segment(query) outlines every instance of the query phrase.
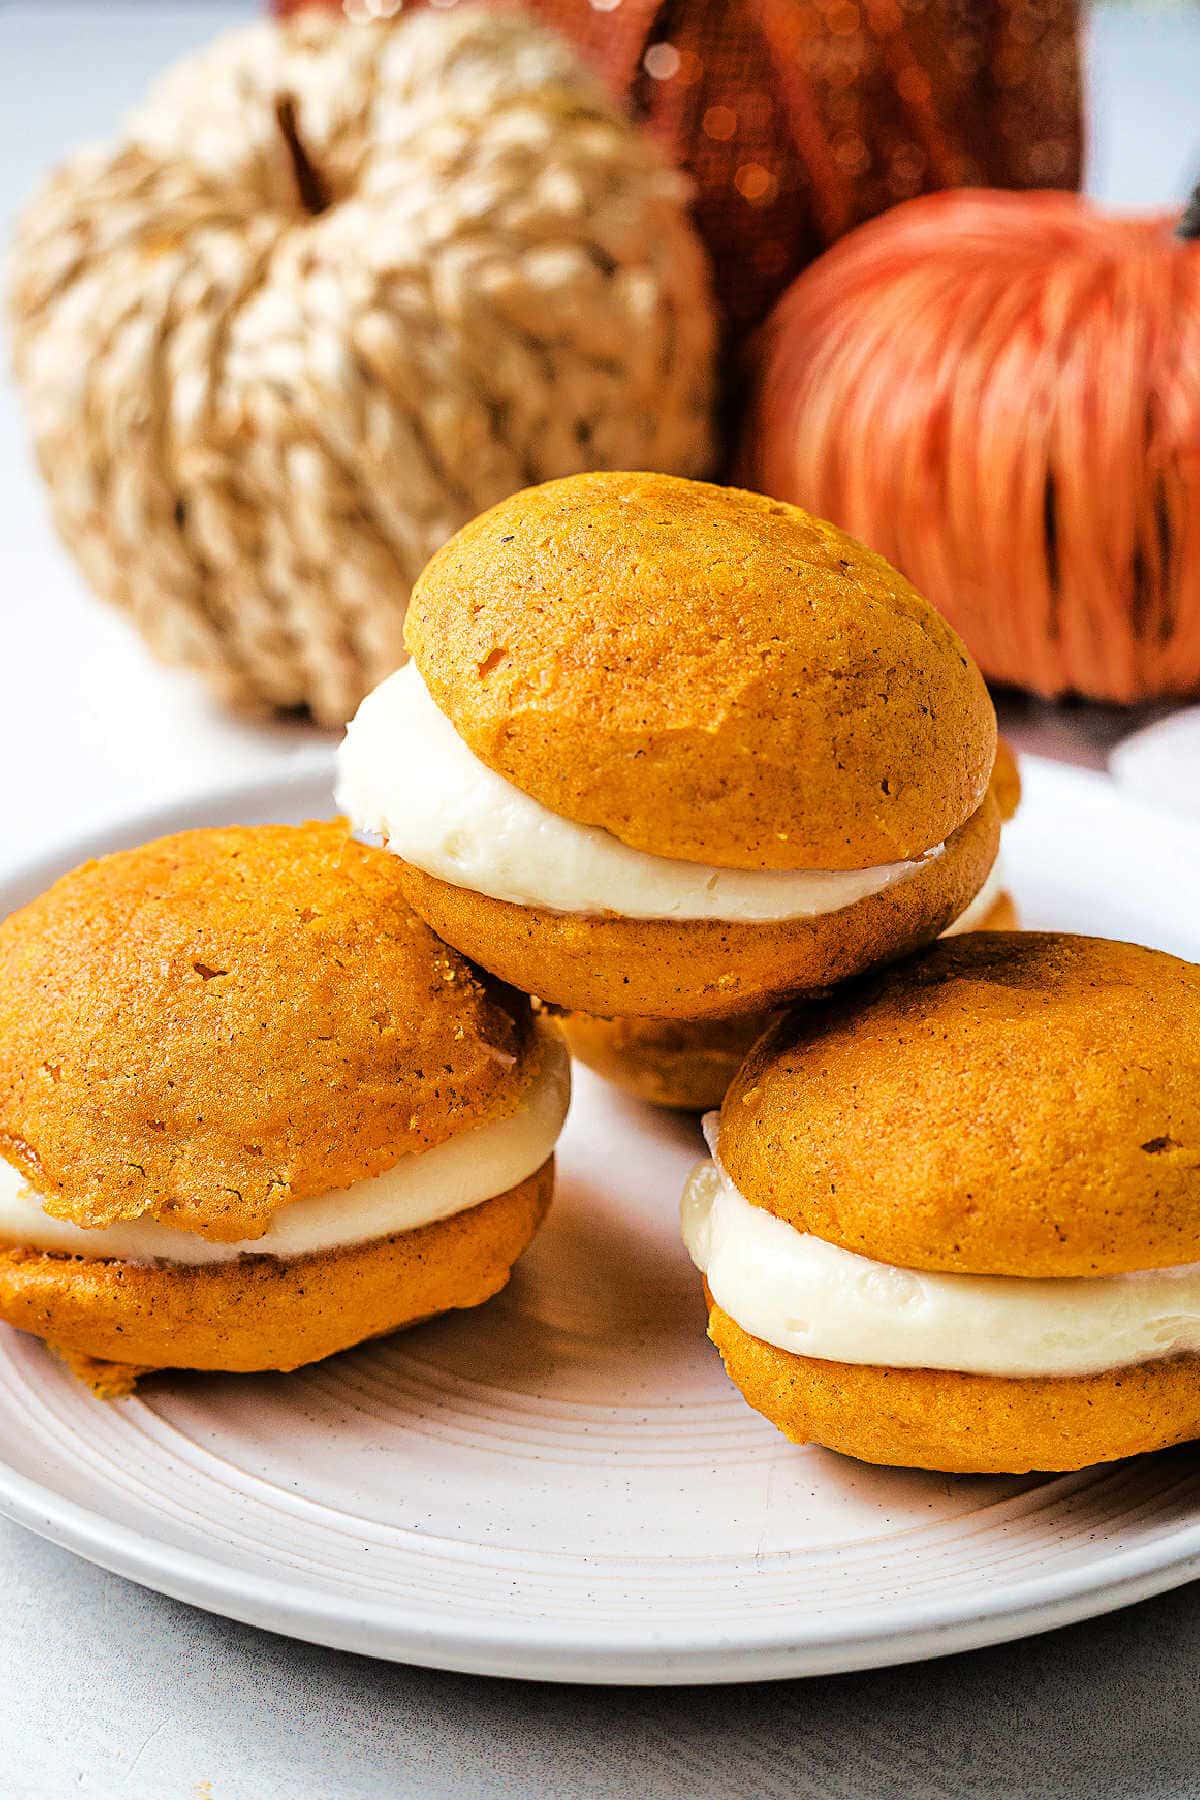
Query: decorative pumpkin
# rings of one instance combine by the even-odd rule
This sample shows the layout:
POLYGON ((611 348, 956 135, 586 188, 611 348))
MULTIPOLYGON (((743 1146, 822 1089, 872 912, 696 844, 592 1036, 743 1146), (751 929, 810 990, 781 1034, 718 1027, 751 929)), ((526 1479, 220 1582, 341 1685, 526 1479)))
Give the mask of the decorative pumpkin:
POLYGON ((827 516, 889 558, 955 624, 988 677, 1048 696, 1070 693, 1121 702, 1200 690, 1200 244, 1175 234, 1176 216, 1113 217, 1076 196, 968 191, 916 200, 850 235, 801 277, 776 309, 762 337, 756 387, 742 448, 742 476, 749 484, 827 516))
POLYGON ((16 367, 59 529, 98 591, 129 612, 162 657, 197 668, 233 702, 309 708, 320 721, 338 724, 402 657, 401 626, 410 584, 431 553, 466 520, 512 491, 547 478, 603 466, 704 474, 709 463, 714 321, 704 252, 686 214, 686 186, 562 42, 524 18, 466 8, 350 28, 326 14, 237 30, 166 76, 116 144, 67 162, 23 215, 15 247, 11 300, 16 367))
MULTIPOLYGON (((573 41, 696 182, 698 224, 713 256, 718 297, 735 338, 759 322, 795 274, 845 231, 896 202, 931 190, 973 183, 1018 187, 1078 186, 1081 153, 1078 0, 672 0, 525 0, 532 11, 573 41)), ((383 5, 395 10, 407 0, 327 0, 353 17, 383 5)), ((276 0, 282 10, 294 10, 307 0, 276 0)))

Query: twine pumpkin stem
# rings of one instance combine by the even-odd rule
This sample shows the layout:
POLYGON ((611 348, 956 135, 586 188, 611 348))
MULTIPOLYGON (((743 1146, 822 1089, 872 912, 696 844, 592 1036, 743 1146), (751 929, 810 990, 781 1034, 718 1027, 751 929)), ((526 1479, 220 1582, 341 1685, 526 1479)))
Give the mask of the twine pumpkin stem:
POLYGON ((1200 183, 1194 189, 1176 229, 1176 236, 1184 240, 1200 240, 1200 183))
POLYGON ((275 102, 275 117, 292 163, 297 191, 301 204, 310 215, 317 216, 330 206, 330 196, 320 173, 310 158, 299 133, 295 96, 286 93, 278 96, 275 102))

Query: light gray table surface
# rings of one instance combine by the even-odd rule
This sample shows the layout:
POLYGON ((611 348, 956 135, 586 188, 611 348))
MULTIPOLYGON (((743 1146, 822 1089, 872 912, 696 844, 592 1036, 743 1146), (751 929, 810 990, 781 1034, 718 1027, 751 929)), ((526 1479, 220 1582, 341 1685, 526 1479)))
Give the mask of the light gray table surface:
MULTIPOLYGON (((398 1800, 404 1796, 755 1796, 1076 1797, 1081 1800, 1200 1796, 1200 1591, 1193 1587, 1051 1636, 904 1669, 803 1682, 680 1691, 562 1689, 424 1672, 312 1648, 209 1616, 135 1587, 0 1521, 0 1800, 398 1800)), ((215 712, 185 679, 154 669, 123 624, 89 599, 51 537, 11 393, 0 386, 0 748, 8 774, 0 788, 0 870, 121 814, 224 781, 290 767, 328 746, 315 733, 235 724, 215 712)), ((202 0, 189 5, 113 4, 0 4, 0 229, 50 160, 72 144, 103 133, 156 67, 254 7, 202 0)), ((1093 110, 1089 187, 1118 204, 1161 202, 1182 193, 1200 166, 1200 10, 1178 7, 1152 12, 1107 8, 1092 21, 1089 79, 1093 110)), ((1134 722, 1128 715, 1003 702, 1004 722, 1022 746, 1098 765, 1134 722)))

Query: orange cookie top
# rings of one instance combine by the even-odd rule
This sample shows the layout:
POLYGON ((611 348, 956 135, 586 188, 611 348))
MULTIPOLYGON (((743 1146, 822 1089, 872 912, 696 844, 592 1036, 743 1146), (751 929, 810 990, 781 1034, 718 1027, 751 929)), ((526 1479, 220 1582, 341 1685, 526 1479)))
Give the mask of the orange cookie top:
POLYGON ((23 1172, 53 1215, 90 1227, 147 1216, 224 1242, 259 1236, 286 1202, 350 1185, 477 1124, 514 1111, 538 1057, 527 1001, 479 972, 409 912, 390 856, 355 844, 341 823, 190 831, 81 866, 0 925, 0 1152, 23 1172))
POLYGON ((635 848, 681 859, 748 869, 854 868, 914 858, 947 839, 980 804, 995 757, 995 719, 982 678, 953 630, 889 564, 831 525, 758 494, 655 474, 595 473, 551 482, 508 498, 465 527, 433 558, 415 586, 405 639, 435 700, 479 759, 559 815, 606 829, 635 848))
POLYGON ((980 933, 944 940, 906 964, 840 990, 824 1005, 789 1013, 751 1053, 722 1104, 719 1142, 721 1161, 745 1197, 801 1229, 882 1262, 922 1269, 1037 1277, 1088 1276, 1200 1261, 1200 967, 1133 945, 1054 933, 980 933))

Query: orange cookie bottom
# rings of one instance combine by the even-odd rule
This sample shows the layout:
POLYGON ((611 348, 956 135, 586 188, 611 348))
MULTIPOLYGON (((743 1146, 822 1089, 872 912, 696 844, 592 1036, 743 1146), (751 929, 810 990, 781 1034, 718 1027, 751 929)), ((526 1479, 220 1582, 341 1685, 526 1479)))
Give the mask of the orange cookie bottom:
POLYGON ((478 1306, 500 1290, 546 1214, 553 1191, 553 1157, 509 1191, 446 1219, 393 1236, 289 1261, 265 1256, 194 1267, 72 1257, 13 1246, 0 1249, 0 1320, 44 1339, 88 1385, 107 1398, 129 1392, 140 1375, 163 1367, 218 1371, 289 1370, 447 1311, 478 1306))
POLYGON ((719 1105, 736 1071, 758 1037, 779 1014, 771 1010, 728 1020, 610 1019, 579 1012, 561 1013, 557 1019, 572 1056, 627 1093, 657 1106, 684 1111, 705 1111, 719 1105))
MULTIPOLYGON (((675 1110, 706 1111, 719 1106, 736 1071, 758 1037, 779 1015, 774 1009, 727 1019, 683 1020, 655 1018, 606 1018, 578 1011, 562 1011, 556 1016, 573 1057, 621 1089, 648 1103, 675 1110)), ((1017 928, 1016 908, 1010 894, 1001 893, 977 930, 1009 930, 1017 928)))
POLYGON ((502 979, 556 1007, 609 1018, 722 1019, 761 1012, 905 956, 933 941, 959 916, 982 887, 999 851, 1000 811, 990 790, 975 813, 950 837, 943 851, 906 878, 834 913, 766 922, 628 918, 615 915, 563 914, 501 900, 449 884, 398 859, 400 884, 412 909, 446 941, 502 979))
POLYGON ((749 1404, 794 1443, 816 1443, 869 1463, 974 1474, 1065 1472, 1200 1438, 1200 1356, 1188 1355, 1080 1377, 1012 1378, 925 1369, 905 1369, 819 1360, 791 1354, 753 1337, 710 1300, 709 1336, 721 1354, 727 1374, 749 1404))

